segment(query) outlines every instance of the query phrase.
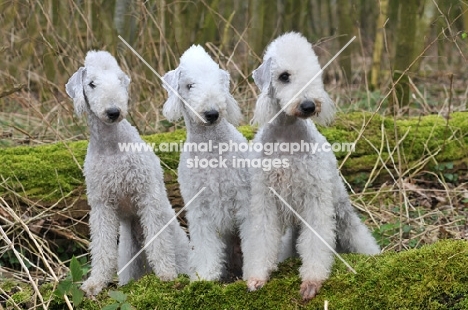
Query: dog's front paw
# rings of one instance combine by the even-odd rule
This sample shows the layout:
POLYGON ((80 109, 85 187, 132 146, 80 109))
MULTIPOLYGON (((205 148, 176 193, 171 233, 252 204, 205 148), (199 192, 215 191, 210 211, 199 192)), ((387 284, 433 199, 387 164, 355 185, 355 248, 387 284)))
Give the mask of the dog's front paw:
POLYGON ((255 278, 249 278, 247 281, 247 286, 249 291, 256 291, 256 290, 261 288, 265 285, 267 281, 266 280, 262 280, 255 278))
POLYGON ((200 269, 196 271, 191 271, 190 276, 190 280, 193 281, 216 281, 220 280, 221 276, 221 272, 219 272, 213 269, 204 269, 202 270, 200 269))
POLYGON ((106 285, 106 283, 95 278, 91 277, 90 277, 82 284, 81 289, 85 292, 88 297, 93 297, 97 295, 106 285))
POLYGON ((320 289, 322 285, 322 282, 318 281, 303 281, 300 288, 300 293, 302 296, 303 301, 307 301, 315 297, 320 289))
POLYGON ((174 272, 170 272, 162 273, 157 274, 157 275, 161 281, 171 281, 177 278, 177 274, 174 270, 174 272))

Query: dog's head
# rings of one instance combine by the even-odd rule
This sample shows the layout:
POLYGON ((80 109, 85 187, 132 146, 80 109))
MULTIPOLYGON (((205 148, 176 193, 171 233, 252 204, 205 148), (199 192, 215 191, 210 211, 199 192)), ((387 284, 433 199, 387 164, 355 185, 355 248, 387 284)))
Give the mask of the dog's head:
POLYGON ((303 118, 310 118, 320 124, 327 125, 332 121, 335 111, 334 103, 324 89, 320 65, 310 43, 300 34, 291 32, 280 36, 269 45, 264 56, 264 61, 253 73, 253 77, 256 84, 260 89, 261 93, 257 101, 253 121, 262 125, 270 121, 281 109, 288 115, 303 118))
POLYGON ((174 121, 184 116, 190 117, 194 121, 199 124, 209 126, 218 123, 223 116, 232 124, 237 125, 241 118, 241 113, 236 101, 229 92, 229 74, 218 66, 205 51, 200 45, 194 45, 187 50, 181 57, 179 67, 165 74, 163 78, 163 87, 167 90, 169 95, 167 100, 164 105, 163 113, 168 120, 174 121))
POLYGON ((85 59, 85 66, 78 69, 71 77, 66 85, 66 93, 73 99, 75 112, 79 117, 85 112, 94 114, 103 122, 107 124, 116 123, 120 121, 126 116, 128 108, 128 87, 131 79, 121 70, 115 59, 110 53, 103 51, 89 51, 85 59))

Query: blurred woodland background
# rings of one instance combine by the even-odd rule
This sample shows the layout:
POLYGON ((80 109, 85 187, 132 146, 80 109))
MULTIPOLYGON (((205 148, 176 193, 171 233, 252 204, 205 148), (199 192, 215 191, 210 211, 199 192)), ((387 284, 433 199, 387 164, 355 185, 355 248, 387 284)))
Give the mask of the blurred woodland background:
POLYGON ((119 34, 162 75, 177 66, 179 57, 191 44, 201 44, 231 75, 231 90, 241 106, 247 123, 251 118, 257 91, 250 74, 260 64, 263 51, 267 44, 277 36, 288 31, 300 31, 313 43, 322 65, 334 56, 354 35, 358 38, 325 70, 324 79, 328 89, 342 111, 363 110, 415 115, 434 113, 449 109, 449 98, 452 110, 466 110, 467 90, 468 0, 386 0, 376 1, 354 0, 324 0, 228 1, 212 0, 190 1, 153 0, 147 1, 127 0, 89 1, 55 0, 23 1, 2 1, 0 5, 0 91, 0 145, 32 144, 69 139, 82 139, 86 137, 83 122, 74 118, 71 103, 64 91, 64 85, 73 72, 82 64, 86 52, 91 49, 105 49, 116 55, 123 68, 132 78, 130 119, 143 134, 170 130, 174 126, 163 119, 161 109, 165 94, 157 77, 117 38, 119 34), (395 80, 400 82, 397 87, 392 87, 395 80))

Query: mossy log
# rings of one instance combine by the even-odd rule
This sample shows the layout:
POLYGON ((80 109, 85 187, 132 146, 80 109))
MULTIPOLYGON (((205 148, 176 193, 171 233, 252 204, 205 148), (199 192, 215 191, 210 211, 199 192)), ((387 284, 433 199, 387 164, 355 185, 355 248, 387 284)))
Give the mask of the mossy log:
MULTIPOLYGON (((355 254, 344 254, 344 259, 357 271, 356 275, 349 271, 341 261, 336 260, 330 277, 325 283, 318 295, 308 303, 303 302, 299 294, 300 278, 298 274, 300 263, 298 259, 291 259, 281 264, 265 287, 255 292, 248 292, 245 282, 239 281, 229 284, 222 284, 217 282, 201 281, 191 283, 185 275, 171 282, 161 282, 155 275, 150 275, 117 289, 128 296, 127 301, 136 309, 324 309, 324 302, 328 303, 330 309, 461 309, 468 309, 468 254, 468 242, 459 240, 443 241, 417 249, 397 253, 389 252, 373 257, 355 254)), ((33 294, 32 288, 8 282, 0 283, 1 288, 21 307, 27 308, 32 306, 33 294)), ((111 287, 98 294, 96 301, 87 299, 78 307, 82 309, 99 309, 116 302, 108 297, 108 292, 116 289, 111 287)), ((52 297, 49 309, 66 309, 64 299, 51 294, 55 285, 48 283, 39 287, 45 301, 52 297)))
MULTIPOLYGON (((331 143, 354 142, 359 137, 355 147, 355 151, 349 154, 342 152, 335 153, 341 166, 342 175, 352 184, 357 185, 361 182, 366 181, 372 171, 374 176, 378 176, 382 179, 389 178, 389 173, 396 173, 396 168, 409 172, 422 168, 433 169, 437 163, 449 162, 453 163, 453 169, 466 169, 468 161, 468 121, 467 112, 452 113, 449 120, 436 115, 400 120, 374 115, 370 123, 371 113, 361 113, 339 114, 333 126, 319 129, 331 143), (399 145, 399 157, 395 149, 395 145, 399 145), (388 169, 381 169, 384 162, 388 169)), ((83 195, 84 183, 82 168, 87 146, 87 141, 68 142, 62 141, 54 144, 41 146, 25 146, 0 149, 0 157, 1 195, 14 192, 33 200, 40 200, 44 203, 51 202, 70 196, 83 195)), ((181 203, 177 187, 175 174, 179 159, 179 152, 156 152, 164 164, 169 195, 176 206, 181 203)), ((180 142, 185 140, 185 131, 178 130, 174 132, 158 134, 143 137, 146 142, 158 144, 164 142, 180 142)), ((238 129, 249 139, 253 139, 255 128, 244 126, 238 129)))

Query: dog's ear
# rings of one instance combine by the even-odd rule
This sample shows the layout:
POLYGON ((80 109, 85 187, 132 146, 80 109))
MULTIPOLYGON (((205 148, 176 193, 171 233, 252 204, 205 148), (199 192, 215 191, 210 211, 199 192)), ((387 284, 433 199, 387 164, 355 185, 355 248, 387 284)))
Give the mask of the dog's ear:
POLYGON ((131 81, 131 79, 122 71, 120 75, 119 74, 119 78, 123 86, 128 90, 128 87, 131 81))
POLYGON ((253 78, 256 84, 260 88, 261 92, 257 100, 254 112, 253 118, 250 123, 252 124, 258 124, 261 126, 266 123, 270 121, 279 110, 279 106, 274 98, 272 82, 271 66, 272 62, 272 58, 269 58, 263 63, 255 70, 253 72, 253 78))
POLYGON ((260 90, 270 95, 271 96, 273 90, 271 68, 272 58, 269 58, 261 64, 258 68, 253 71, 253 78, 255 83, 260 90))
POLYGON ((223 89, 226 94, 227 105, 226 110, 226 114, 225 116, 228 121, 229 122, 235 126, 237 126, 241 120, 242 118, 242 114, 237 102, 231 94, 229 89, 230 81, 230 77, 228 72, 224 70, 221 70, 223 89))
POLYGON ((182 103, 177 93, 178 89, 179 79, 180 75, 180 71, 177 67, 177 69, 170 71, 163 76, 163 86, 168 93, 168 98, 164 104, 163 111, 163 115, 170 121, 175 121, 179 119, 183 116, 182 111, 182 103))
POLYGON ((252 125, 257 124, 261 126, 270 121, 276 114, 280 109, 279 105, 276 101, 276 99, 271 97, 268 93, 261 92, 258 98, 256 103, 253 117, 250 123, 252 125))
POLYGON ((81 116, 85 112, 87 111, 87 108, 84 96, 83 83, 84 78, 85 80, 86 74, 86 67, 80 67, 70 78, 65 86, 66 88, 66 93, 73 99, 74 105, 74 109, 77 116, 81 116))
POLYGON ((336 107, 334 101, 329 97, 328 93, 324 90, 320 91, 322 92, 319 100, 321 101, 320 112, 316 115, 312 116, 311 119, 318 124, 323 126, 327 126, 332 123, 333 120, 335 115, 336 109, 336 107))

